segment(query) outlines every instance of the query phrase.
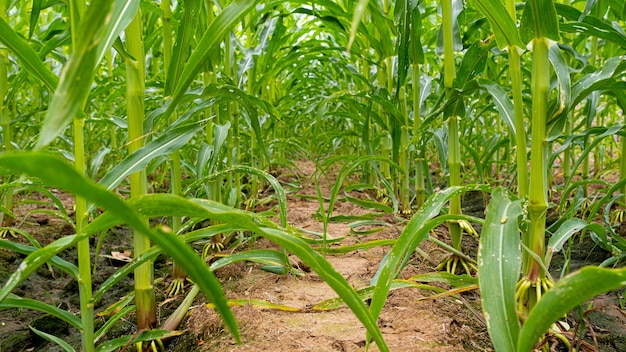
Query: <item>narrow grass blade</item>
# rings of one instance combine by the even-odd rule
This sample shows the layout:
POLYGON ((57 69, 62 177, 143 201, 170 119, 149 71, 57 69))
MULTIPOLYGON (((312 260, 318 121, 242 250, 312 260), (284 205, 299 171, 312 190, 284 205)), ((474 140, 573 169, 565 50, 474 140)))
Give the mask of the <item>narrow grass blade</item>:
MULTIPOLYGON (((246 306, 251 305, 258 308, 263 309, 270 309, 288 312, 298 312, 303 310, 300 308, 294 307, 278 304, 272 303, 264 300, 254 299, 232 299, 228 300, 229 307, 236 306, 246 306)), ((209 303, 204 306, 210 309, 214 309, 216 305, 209 303)))
POLYGON ((515 306, 515 291, 521 265, 520 248, 520 237, 518 225, 518 217, 522 214, 521 201, 510 201, 502 188, 498 188, 493 193, 493 197, 487 208, 486 218, 481 236, 478 255, 479 283, 487 327, 496 351, 514 351, 520 328, 515 306))
MULTIPOLYGON (((0 239, 0 248, 11 251, 17 253, 28 255, 34 252, 40 248, 28 246, 8 240, 0 239)), ((49 263, 57 267, 74 278, 74 279, 78 279, 78 267, 75 265, 62 259, 57 256, 53 256, 49 261, 49 263)))
POLYGON ((382 240, 375 240, 367 242, 357 243, 357 244, 338 247, 331 247, 323 249, 325 254, 344 254, 359 250, 367 250, 373 248, 378 248, 384 246, 391 246, 395 244, 396 240, 390 239, 384 239, 382 240))
MULTIPOLYGON (((311 307, 311 310, 318 311, 327 311, 337 309, 346 305, 343 299, 339 297, 335 298, 327 299, 311 307)), ((430 289, 434 286, 419 284, 410 280, 394 280, 391 285, 390 291, 393 291, 404 288, 430 289)), ((368 287, 361 288, 356 291, 360 298, 360 299, 364 301, 371 298, 373 294, 375 287, 373 286, 366 286, 368 287)), ((444 291, 443 289, 437 288, 435 286, 434 290, 440 289, 438 290, 444 291)))
POLYGON ((81 330, 82 328, 82 324, 80 318, 70 312, 48 304, 29 298, 24 298, 11 294, 0 303, 0 310, 8 309, 12 308, 17 309, 30 309, 49 314, 66 322, 75 328, 81 330))
POLYGON ((626 269, 609 269, 594 267, 585 267, 567 276, 557 283, 548 291, 542 297, 529 314, 520 333, 516 351, 521 352, 528 352, 553 323, 560 319, 568 312, 584 302, 600 294, 614 290, 626 287, 626 269))
POLYGON ((212 270, 216 270, 223 267, 239 262, 246 261, 254 262, 259 264, 286 268, 285 272, 288 271, 287 267, 289 266, 288 259, 282 251, 262 249, 257 250, 252 250, 234 253, 219 259, 212 263, 209 268, 212 270))
MULTIPOLYGON (((128 306, 120 309, 112 316, 95 332, 94 337, 94 342, 98 342, 119 320, 126 317, 136 309, 134 305, 132 306, 128 306)), ((132 297, 134 298, 134 294, 132 297)))
POLYGON ((28 327, 35 333, 35 334, 48 341, 56 344, 61 347, 64 351, 69 352, 75 352, 74 348, 65 341, 55 336, 39 330, 31 326, 28 327))
POLYGON ((136 335, 132 336, 124 336, 104 342, 96 348, 96 352, 112 352, 125 347, 125 346, 132 345, 139 342, 150 341, 169 338, 181 335, 185 332, 183 331, 155 330, 151 330, 149 331, 144 331, 136 335))
POLYGON ((536 0, 526 2, 523 12, 519 31, 522 41, 527 44, 535 38, 547 38, 554 41, 558 41, 560 38, 558 18, 557 18, 555 6, 553 0, 536 0))

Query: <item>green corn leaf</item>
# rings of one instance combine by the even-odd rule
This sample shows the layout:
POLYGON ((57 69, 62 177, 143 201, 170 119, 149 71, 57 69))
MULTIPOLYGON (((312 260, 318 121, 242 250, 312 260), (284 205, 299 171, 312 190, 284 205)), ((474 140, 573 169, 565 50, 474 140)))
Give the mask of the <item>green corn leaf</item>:
POLYGON ((358 0, 360 1, 356 4, 350 30, 350 35, 349 40, 347 46, 347 51, 349 52, 356 37, 357 32, 362 19, 368 6, 369 0, 358 0))
POLYGON ((502 119, 507 125, 511 133, 511 139, 515 139, 516 132, 514 120, 514 108, 512 103, 508 96, 504 90, 501 86, 491 81, 484 79, 479 79, 478 82, 479 86, 487 91, 491 95, 494 100, 494 103, 502 119))
MULTIPOLYGON (((135 258, 110 276, 107 279, 94 294, 92 300, 96 304, 111 288, 125 277, 132 273, 139 266, 143 263, 149 260, 153 260, 164 251, 161 247, 152 247, 140 256, 135 258)), ((158 201, 150 196, 144 200, 141 196, 129 200, 129 205, 141 212, 142 216, 150 218, 170 215, 175 212, 165 208, 161 207, 158 201), (148 207, 142 206, 149 201, 154 207, 148 207)), ((219 224, 186 233, 180 237, 183 242, 188 243, 209 238, 221 233, 226 233, 238 231, 242 231, 244 228, 229 224, 219 224)))
POLYGON ((29 36, 28 34, 29 39, 32 39, 33 34, 38 21, 41 10, 42 0, 33 0, 32 5, 32 7, 30 17, 29 32, 29 36))
MULTIPOLYGON (((17 253, 28 255, 39 249, 34 247, 28 246, 8 240, 0 239, 0 248, 11 251, 17 253)), ((57 267, 74 278, 74 279, 78 279, 78 274, 79 274, 77 266, 58 257, 59 256, 55 256, 50 259, 49 263, 57 267)))
POLYGON ((422 15, 419 8, 415 2, 415 6, 412 11, 411 38, 410 46, 412 54, 412 63, 423 64, 425 60, 424 55, 422 40, 422 15))
MULTIPOLYGON (((110 23, 109 21, 107 24, 106 31, 102 39, 99 43, 97 51, 98 55, 96 60, 96 64, 100 63, 107 52, 114 44, 117 40, 121 44, 119 40, 119 36, 123 30, 127 27, 134 17, 139 8, 140 0, 114 0, 110 23)), ((124 50, 122 55, 126 53, 124 50)))
POLYGON ((31 326, 28 327, 35 333, 35 334, 44 339, 48 341, 56 344, 61 347, 64 351, 69 352, 75 352, 74 348, 68 343, 60 338, 55 336, 39 330, 31 326))
POLYGON ((173 88, 172 99, 164 115, 169 116, 174 110, 185 92, 197 75, 206 66, 206 61, 211 55, 214 49, 225 36, 228 30, 241 20, 249 11, 253 9, 257 2, 256 0, 234 0, 217 16, 206 31, 204 35, 197 44, 196 48, 186 62, 175 87, 173 88))
POLYGON ((412 42, 411 32, 412 18, 412 14, 411 1, 409 0, 396 1, 396 18, 399 22, 398 25, 398 33, 399 39, 397 42, 397 51, 398 59, 397 76, 398 76, 395 96, 397 100, 399 96, 400 88, 404 86, 409 66, 411 61, 409 57, 409 47, 412 42))
POLYGON ((581 219, 575 218, 565 221, 559 228, 550 238, 548 244, 547 249, 552 252, 557 252, 561 250, 565 242, 575 233, 587 227, 587 222, 581 219))
MULTIPOLYGON (((192 249, 176 236, 166 234, 161 230, 153 231, 149 229, 138 214, 116 195, 82 176, 68 164, 60 159, 41 152, 24 152, 24 153, 0 156, 0 165, 39 178, 49 186, 59 188, 84 197, 88 201, 108 209, 112 217, 116 217, 149 237, 157 245, 161 246, 201 288, 204 294, 217 306, 217 310, 223 318, 231 333, 238 342, 240 338, 236 321, 232 312, 228 307, 219 281, 192 249)), ((7 281, 0 292, 0 302, 4 299, 13 288, 28 276, 28 274, 58 253, 48 246, 34 252, 24 260, 19 270, 15 271, 7 281)), ((71 242, 74 236, 66 236, 54 242, 55 246, 62 247, 71 242)))
POLYGON ((22 39, 6 21, 3 16, 0 16, 0 38, 0 42, 12 51, 20 60, 20 62, 23 66, 30 74, 39 79, 46 85, 48 89, 52 90, 56 89, 59 81, 57 76, 47 67, 43 63, 39 56, 26 41, 22 39))
POLYGON ((460 275, 456 275, 451 273, 445 272, 436 272, 432 273, 429 273, 412 276, 409 280, 413 281, 422 282, 437 282, 444 283, 451 286, 456 287, 464 287, 473 285, 477 284, 477 279, 473 277, 466 274, 460 275))
POLYGON ((594 72, 588 74, 575 81, 572 85, 571 92, 572 97, 571 106, 575 106, 588 96, 594 91, 601 90, 606 87, 610 83, 614 82, 615 78, 619 77, 622 73, 626 72, 626 57, 622 56, 612 57, 604 62, 603 66, 594 72))
POLYGON ((481 187, 467 186, 465 187, 451 187, 436 193, 429 197, 422 207, 415 213, 402 232, 386 258, 380 266, 372 282, 376 286, 373 295, 370 306, 370 310, 374 318, 378 318, 386 301, 391 284, 406 260, 423 240, 427 238, 430 230, 448 218, 441 216, 436 219, 432 219, 438 215, 445 204, 453 197, 465 191, 481 187))
POLYGON ((521 38, 524 43, 528 43, 537 38, 547 38, 554 41, 559 41, 560 37, 558 20, 555 7, 553 0, 529 0, 525 4, 521 20, 520 28, 521 38))
POLYGON ((144 331, 138 334, 131 336, 124 336, 107 341, 99 345, 96 349, 97 352, 112 352, 138 342, 149 341, 162 340, 182 335, 184 331, 156 330, 151 330, 147 331, 144 331))
MULTIPOLYGON (((94 342, 98 342, 106 333, 108 331, 119 321, 123 318, 127 317, 131 313, 135 311, 136 307, 134 306, 127 306, 118 310, 113 316, 109 317, 105 323, 94 333, 94 342)), ((134 298, 134 294, 130 298, 134 298)))
POLYGON ((180 126, 168 130, 156 139, 151 141, 141 148, 121 161, 101 179, 98 183, 108 189, 113 189, 119 185, 126 177, 132 173, 143 169, 154 159, 159 156, 168 155, 186 145, 193 136, 203 128, 203 124, 194 123, 180 126))
POLYGON ((481 236, 478 255, 479 283, 485 318, 488 330, 496 351, 515 351, 515 346, 519 333, 520 326, 515 306, 515 291, 521 265, 520 248, 520 238, 518 224, 518 217, 522 214, 521 201, 510 201, 502 188, 498 188, 493 192, 492 199, 488 206, 485 222, 481 236))
POLYGON ((559 100, 563 109, 561 115, 566 116, 565 112, 570 108, 572 91, 571 82, 569 71, 569 67, 564 58, 558 45, 552 45, 549 50, 549 59, 555 71, 559 84, 559 100))
POLYGON ((493 31, 498 48, 502 50, 508 47, 511 50, 517 50, 517 48, 524 48, 525 46, 521 39, 515 23, 505 7, 503 1, 499 0, 471 0, 472 7, 477 8, 488 20, 493 31))
POLYGON ((277 116, 272 106, 268 103, 254 96, 248 94, 242 90, 234 86, 217 86, 212 84, 205 88, 203 92, 203 96, 210 97, 219 97, 228 100, 233 100, 239 103, 244 108, 247 113, 259 147, 264 157, 269 161, 269 157, 261 129, 261 125, 258 112, 259 107, 274 116, 277 116))
POLYGON ((97 63, 99 43, 103 39, 101 28, 107 25, 111 15, 112 5, 110 0, 94 0, 90 4, 78 27, 80 35, 69 62, 64 69, 61 80, 53 95, 41 129, 41 132, 35 149, 41 149, 46 146, 55 138, 62 133, 66 126, 80 113, 90 91, 97 63))
POLYGON ((193 43, 192 40, 197 28, 199 13, 202 3, 199 1, 189 1, 184 3, 184 9, 183 16, 179 24, 176 40, 172 52, 172 58, 167 73, 164 93, 168 95, 172 94, 173 88, 177 85, 180 75, 186 64, 193 43))
POLYGON ((549 329, 552 324, 560 319, 568 312, 584 302, 600 294, 626 287, 626 268, 618 269, 609 269, 594 267, 585 267, 574 273, 569 274, 543 295, 541 299, 531 311, 522 327, 516 348, 509 351, 529 352, 542 335, 549 329))
POLYGON ((287 197, 286 193, 284 189, 280 183, 275 177, 268 173, 259 169, 252 167, 243 165, 239 165, 223 171, 215 173, 209 177, 211 178, 220 176, 231 172, 244 173, 255 175, 259 177, 265 178, 270 184, 274 190, 278 201, 279 211, 279 215, 280 223, 282 227, 287 227, 287 197))
POLYGON ((13 309, 31 309, 52 315, 53 316, 62 320, 77 329, 82 330, 82 324, 80 318, 70 312, 48 304, 29 298, 24 298, 11 294, 0 302, 0 310, 15 308, 13 309))
POLYGON ((565 33, 579 33, 588 36, 594 36, 614 43, 618 45, 623 49, 626 48, 626 35, 622 30, 621 32, 617 30, 606 20, 593 16, 587 16, 580 22, 575 21, 567 22, 560 25, 560 29, 565 33))
POLYGON ((473 78, 482 74, 487 63, 491 48, 494 46, 493 43, 489 44, 484 44, 479 41, 474 43, 468 48, 463 57, 463 60, 458 70, 457 76, 455 82, 456 89, 462 90, 468 81, 472 80, 473 78))
POLYGON ((282 251, 261 249, 259 250, 251 250, 234 253, 217 260, 210 265, 210 269, 214 271, 218 269, 238 262, 247 261, 258 263, 263 265, 287 268, 289 266, 288 259, 282 251))

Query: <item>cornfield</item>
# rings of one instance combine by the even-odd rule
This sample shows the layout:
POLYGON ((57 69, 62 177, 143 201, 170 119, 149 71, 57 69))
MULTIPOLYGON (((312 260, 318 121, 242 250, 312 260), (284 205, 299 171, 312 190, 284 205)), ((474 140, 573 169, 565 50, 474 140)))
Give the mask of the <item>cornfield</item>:
POLYGON ((494 351, 599 350, 592 326, 585 319, 595 296, 606 294, 617 299, 623 316, 626 287, 624 214, 626 209, 626 6, 623 0, 474 0, 170 1, 128 0, 0 1, 0 123, 3 151, 0 155, 0 252, 18 262, 0 266, 0 310, 34 310, 64 322, 81 337, 67 342, 60 333, 29 326, 41 346, 67 351, 167 350, 169 341, 182 334, 187 314, 200 299, 215 310, 235 343, 245 342, 217 269, 243 263, 280 275, 308 276, 294 265, 294 258, 328 285, 338 297, 365 329, 365 346, 390 351, 379 321, 388 297, 419 288, 458 298, 478 291, 482 316, 494 351), (300 196, 320 204, 315 216, 324 230, 311 232, 288 221, 289 202, 303 185, 289 181, 303 162, 313 163, 316 195, 300 196), (356 287, 330 263, 329 256, 384 247, 385 253, 368 285, 356 287), (61 305, 15 293, 33 274, 48 270, 51 281, 63 276, 76 284, 75 305, 61 305), (104 242, 121 231, 129 250, 112 259, 125 261, 113 274, 95 284, 104 242), (421 280, 400 278, 401 271, 427 255, 422 248, 427 241, 445 253, 421 280), (36 213, 63 223, 67 232, 44 238, 23 225, 36 213), (602 252, 602 259, 580 268, 572 266, 573 247, 602 252), (475 194, 486 203, 485 212, 464 215, 464 200, 475 194), (336 215, 339 202, 349 202, 368 210, 367 215, 336 215), (395 238, 369 240, 365 236, 394 225, 400 232, 395 238), (122 282, 133 281, 112 306, 101 302, 122 282), (169 257, 168 277, 155 277, 155 261, 169 257), (347 222, 355 231, 348 235, 331 232, 332 222, 347 222), (173 296, 181 299, 172 313, 164 317, 159 310, 173 296), (133 320, 135 329, 111 336, 116 323, 133 320), (356 238, 349 246, 338 242, 346 236, 356 238), (263 240, 273 246, 255 248, 263 240))

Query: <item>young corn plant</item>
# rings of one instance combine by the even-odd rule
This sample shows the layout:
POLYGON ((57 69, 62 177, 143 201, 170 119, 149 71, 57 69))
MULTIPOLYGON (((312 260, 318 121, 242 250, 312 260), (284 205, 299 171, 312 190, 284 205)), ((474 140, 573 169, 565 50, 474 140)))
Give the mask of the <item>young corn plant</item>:
MULTIPOLYGON (((605 270, 595 267, 585 268, 564 278, 555 284, 548 271, 553 253, 561 250, 564 244, 573 234, 582 229, 588 228, 601 235, 606 231, 600 226, 575 218, 561 221, 558 230, 551 235, 546 248, 546 217, 548 206, 548 136, 547 129, 551 112, 556 117, 562 110, 572 108, 576 105, 565 106, 569 101, 563 100, 564 92, 569 92, 569 79, 560 74, 564 61, 559 60, 557 43, 560 35, 555 4, 549 0, 528 1, 524 8, 520 31, 522 40, 529 43, 532 54, 531 92, 532 96, 531 117, 531 145, 530 186, 527 205, 523 199, 512 201, 503 189, 495 191, 487 212, 479 252, 479 282, 488 328, 497 351, 530 351, 544 333, 558 320, 572 308, 597 294, 624 286, 618 279, 624 275, 624 269, 605 270), (556 113, 550 111, 550 66, 555 68, 560 84, 561 107, 556 113), (583 285, 594 288, 580 290, 583 285), (521 242, 518 236, 521 227, 521 242), (522 278, 518 280, 521 268, 522 278), (607 282, 594 281, 596 278, 607 282)), ((502 5, 497 2, 485 1, 473 1, 489 20, 495 32, 496 40, 511 47, 518 40, 507 38, 501 30, 506 27, 509 35, 514 32, 511 19, 502 5)), ((545 338, 538 346, 547 349, 545 338)), ((562 337, 563 341, 569 346, 569 341, 562 337)), ((551 330, 558 336, 562 332, 551 330)))

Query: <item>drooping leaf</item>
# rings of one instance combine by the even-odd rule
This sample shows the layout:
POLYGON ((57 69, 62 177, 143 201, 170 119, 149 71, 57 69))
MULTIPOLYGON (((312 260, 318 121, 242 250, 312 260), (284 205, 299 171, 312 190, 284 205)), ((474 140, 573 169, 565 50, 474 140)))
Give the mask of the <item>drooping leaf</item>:
POLYGON ((41 132, 35 149, 42 149, 58 136, 73 119, 78 116, 85 103, 91 87, 99 54, 99 45, 103 37, 101 28, 107 25, 111 18, 112 4, 110 0, 94 0, 90 4, 80 22, 78 30, 81 34, 78 38, 71 57, 64 70, 59 83, 55 90, 41 128, 41 132))
POLYGON ((508 47, 517 50, 516 48, 524 48, 525 46, 520 37, 515 23, 506 9, 502 0, 472 0, 471 2, 472 6, 478 9, 487 18, 494 33, 494 36, 499 49, 503 50, 508 47))
POLYGON ((100 63, 106 54, 111 48, 117 40, 118 41, 121 33, 130 23, 139 9, 140 0, 114 0, 110 23, 107 23, 106 30, 98 46, 98 56, 96 60, 96 64, 100 63))
POLYGON ((446 202, 452 197, 470 189, 475 189, 476 187, 467 186, 465 187, 451 187, 436 193, 429 197, 424 204, 413 216, 380 266, 372 282, 375 287, 370 307, 373 317, 378 318, 387 299, 387 296, 392 283, 406 259, 428 235, 430 230, 435 225, 441 223, 432 219, 438 215, 446 202))
POLYGON ((154 158, 165 155, 168 155, 187 144, 194 135, 203 128, 203 124, 192 124, 179 126, 167 131, 160 136, 124 159, 120 162, 101 179, 98 183, 108 189, 113 189, 119 185, 123 180, 127 176, 134 172, 144 169, 154 158))
POLYGON ((543 296, 530 312, 522 328, 516 345, 513 350, 520 352, 529 352, 542 335, 549 329, 552 324, 562 318, 568 312, 584 302, 600 294, 626 287, 626 268, 618 269, 608 269, 596 267, 585 267, 567 276, 558 282, 549 290, 543 296))
POLYGON ((61 309, 57 307, 34 299, 24 298, 11 294, 0 302, 0 310, 9 309, 30 309, 49 314, 67 323, 77 329, 82 329, 82 323, 80 318, 66 310, 61 309))
POLYGON ((51 90, 55 90, 59 81, 58 77, 47 67, 43 63, 43 62, 38 55, 30 45, 15 32, 13 28, 7 23, 3 16, 0 16, 0 38, 0 42, 12 51, 20 60, 20 62, 28 72, 40 80, 51 90))
POLYGON ((43 331, 41 331, 31 326, 28 327, 35 333, 35 334, 44 339, 48 341, 56 344, 64 350, 64 351, 69 352, 75 352, 74 348, 68 343, 60 338, 51 334, 49 334, 43 331))
POLYGON ((484 79, 479 79, 478 84, 490 94, 494 100, 494 103, 502 119, 507 125, 511 133, 511 139, 515 139, 516 132, 514 118, 514 108, 512 103, 508 96, 504 90, 501 86, 491 81, 484 79))
POLYGON ((238 262, 247 261, 258 263, 267 266, 284 267, 286 272, 288 272, 289 263, 287 258, 283 252, 281 251, 266 249, 260 249, 254 250, 243 251, 231 254, 217 260, 210 264, 210 270, 215 270, 238 262))

